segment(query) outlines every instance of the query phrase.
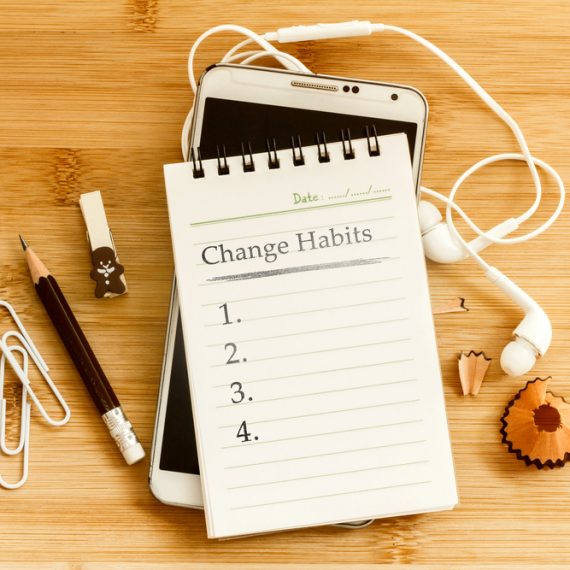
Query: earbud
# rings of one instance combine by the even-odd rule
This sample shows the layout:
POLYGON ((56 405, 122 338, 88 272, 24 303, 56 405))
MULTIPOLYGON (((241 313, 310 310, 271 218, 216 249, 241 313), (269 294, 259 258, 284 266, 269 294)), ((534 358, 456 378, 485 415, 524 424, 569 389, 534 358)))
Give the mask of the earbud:
POLYGON ((512 376, 520 376, 526 374, 535 364, 537 357, 543 356, 549 348, 552 338, 552 328, 550 320, 539 304, 496 268, 492 267, 486 273, 487 278, 496 285, 524 311, 525 315, 523 319, 513 332, 514 339, 503 350, 500 361, 503 371, 512 376))
POLYGON ((464 247, 452 235, 439 210, 435 205, 428 201, 420 200, 418 207, 418 214, 421 232, 424 253, 427 258, 438 263, 452 263, 465 259, 468 255, 464 247))
MULTIPOLYGON (((538 358, 544 355, 550 346, 552 335, 552 328, 549 318, 536 301, 496 268, 487 266, 485 273, 487 278, 496 285, 515 303, 524 311, 525 315, 523 319, 513 332, 513 339, 503 350, 500 361, 503 371, 510 376, 521 376, 530 371, 538 358)), ((425 255, 430 259, 439 263, 452 263, 466 258, 469 254, 463 244, 454 237, 438 209, 431 202, 419 201, 418 213, 425 255)), ((509 219, 485 233, 494 237, 502 237, 515 230, 518 226, 517 220, 509 219)), ((475 253, 483 250, 492 242, 484 236, 479 236, 467 244, 475 253)))
MULTIPOLYGON (((465 259, 470 255, 459 241, 452 235, 448 225, 443 220, 442 215, 437 207, 430 202, 422 200, 418 206, 418 213, 424 251, 427 258, 438 263, 454 263, 465 259)), ((497 238, 502 238, 518 228, 519 224, 514 218, 510 218, 492 228, 485 234, 497 238)), ((493 242, 483 236, 479 236, 467 244, 477 253, 483 250, 493 242)))

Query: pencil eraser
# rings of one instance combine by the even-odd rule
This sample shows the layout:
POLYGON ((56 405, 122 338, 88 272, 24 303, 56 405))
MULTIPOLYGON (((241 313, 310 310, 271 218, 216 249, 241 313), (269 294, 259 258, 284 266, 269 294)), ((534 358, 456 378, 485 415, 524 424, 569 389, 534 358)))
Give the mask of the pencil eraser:
POLYGON ((137 442, 136 444, 125 449, 121 450, 123 456, 127 464, 131 465, 141 460, 145 457, 145 452, 141 444, 137 442))

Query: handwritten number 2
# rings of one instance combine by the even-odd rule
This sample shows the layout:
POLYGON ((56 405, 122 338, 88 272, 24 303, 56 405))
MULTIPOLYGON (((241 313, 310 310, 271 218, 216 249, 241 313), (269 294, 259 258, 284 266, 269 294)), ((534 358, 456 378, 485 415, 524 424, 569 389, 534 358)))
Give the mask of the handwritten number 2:
POLYGON ((226 363, 227 364, 239 363, 239 358, 234 358, 237 352, 237 347, 235 343, 227 343, 224 348, 227 350, 229 349, 231 353, 226 363))
MULTIPOLYGON (((225 350, 229 350, 231 354, 229 356, 226 362, 226 364, 230 364, 239 363, 240 359, 236 358, 237 348, 236 344, 234 343, 226 343, 224 346, 225 350)), ((244 363, 247 362, 247 358, 246 359, 245 357, 240 360, 244 363)))

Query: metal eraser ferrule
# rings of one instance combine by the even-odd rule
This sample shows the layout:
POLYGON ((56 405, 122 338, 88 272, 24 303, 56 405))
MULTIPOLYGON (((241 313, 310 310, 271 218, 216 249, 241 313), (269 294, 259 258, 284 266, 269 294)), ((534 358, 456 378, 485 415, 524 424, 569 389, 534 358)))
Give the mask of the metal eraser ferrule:
POLYGON ((128 463, 131 464, 143 458, 144 452, 132 425, 124 413, 121 407, 115 407, 101 416, 109 431, 111 436, 128 463))

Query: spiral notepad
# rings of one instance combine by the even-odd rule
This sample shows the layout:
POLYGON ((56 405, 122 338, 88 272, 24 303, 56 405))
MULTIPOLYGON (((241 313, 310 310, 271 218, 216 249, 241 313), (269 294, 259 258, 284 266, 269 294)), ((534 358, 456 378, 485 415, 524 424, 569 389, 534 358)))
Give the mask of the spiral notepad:
POLYGON ((269 141, 267 154, 251 155, 246 144, 242 156, 226 157, 221 146, 218 159, 202 161, 197 150, 189 162, 165 166, 166 185, 208 531, 208 537, 224 537, 453 508, 457 498, 442 387, 406 136, 398 134, 379 138, 370 133, 352 142, 347 132, 340 143, 327 144, 322 134, 314 146, 305 147, 295 138, 290 150, 278 150, 269 141))

